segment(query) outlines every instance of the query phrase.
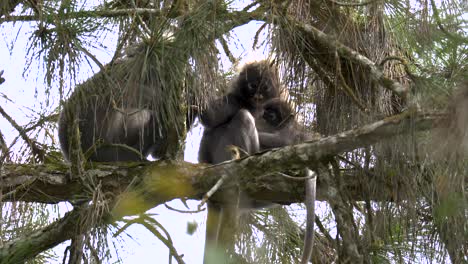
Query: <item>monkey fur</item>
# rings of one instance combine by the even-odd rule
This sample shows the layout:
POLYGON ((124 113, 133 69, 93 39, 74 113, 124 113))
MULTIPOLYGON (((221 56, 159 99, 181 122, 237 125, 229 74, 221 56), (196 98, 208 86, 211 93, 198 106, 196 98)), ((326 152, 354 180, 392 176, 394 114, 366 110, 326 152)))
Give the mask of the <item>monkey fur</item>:
MULTIPOLYGON (((228 148, 233 145, 249 155, 260 151, 259 138, 255 124, 255 118, 262 110, 263 103, 269 99, 281 96, 279 79, 275 68, 265 61, 246 64, 232 83, 230 91, 224 96, 213 101, 199 115, 202 124, 205 128, 200 145, 199 154, 199 161, 204 163, 215 164, 232 159, 232 153, 228 148)), ((207 253, 211 248, 216 248, 218 243, 229 241, 233 234, 228 234, 222 227, 228 227, 229 231, 236 230, 231 225, 237 225, 237 212, 239 208, 250 208, 263 205, 253 206, 249 198, 239 195, 240 204, 220 206, 208 201, 208 213, 206 235, 204 264, 209 262, 207 253)))
POLYGON ((301 125, 297 122, 295 114, 290 103, 281 98, 273 98, 264 103, 262 111, 259 117, 256 118, 256 127, 259 135, 260 147, 261 150, 266 150, 268 149, 282 147, 295 144, 306 141, 312 140, 314 138, 311 133, 306 133, 301 125))
POLYGON ((255 117, 256 117, 264 102, 272 98, 276 98, 282 96, 284 91, 281 88, 278 75, 276 68, 267 61, 261 61, 245 65, 237 77, 232 83, 230 91, 224 96, 213 101, 200 115, 200 121, 205 128, 213 128, 226 123, 241 109, 245 109, 251 113, 255 117))
MULTIPOLYGON (((77 87, 68 100, 63 103, 58 125, 58 134, 61 148, 65 159, 70 161, 71 132, 74 127, 78 127, 80 134, 80 147, 91 161, 105 162, 128 161, 144 161, 148 155, 159 158, 165 155, 170 147, 168 137, 173 134, 167 131, 182 131, 184 122, 177 119, 168 120, 161 115, 161 109, 172 110, 172 105, 164 106, 167 97, 174 97, 175 92, 167 92, 171 87, 165 87, 157 76, 157 72, 149 72, 143 76, 137 71, 131 68, 125 63, 116 63, 106 67, 99 73, 77 87)), ((128 59, 138 61, 138 57, 128 59)), ((134 62, 129 66, 138 64, 134 62)))
MULTIPOLYGON (((297 121, 290 103, 280 98, 275 98, 266 102, 263 106, 263 113, 260 118, 257 118, 256 123, 259 136, 260 145, 262 150, 286 146, 313 139, 312 135, 305 133, 300 125, 297 121)), ((305 180, 306 191, 305 196, 305 202, 307 211, 306 228, 304 239, 304 248, 300 263, 304 264, 308 263, 313 251, 314 230, 315 212, 316 182, 316 174, 306 167, 305 174, 310 178, 305 180)))

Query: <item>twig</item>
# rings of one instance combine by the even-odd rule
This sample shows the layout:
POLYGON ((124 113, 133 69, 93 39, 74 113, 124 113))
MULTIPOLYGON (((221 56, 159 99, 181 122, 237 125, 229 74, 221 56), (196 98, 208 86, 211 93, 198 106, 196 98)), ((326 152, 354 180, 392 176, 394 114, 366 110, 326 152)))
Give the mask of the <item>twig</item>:
MULTIPOLYGON (((161 11, 157 9, 147 8, 130 8, 132 9, 108 10, 83 10, 75 12, 69 12, 64 15, 64 19, 85 18, 89 17, 104 18, 112 18, 131 15, 157 15, 161 14, 161 11)), ((37 21, 42 18, 37 15, 23 15, 19 16, 10 16, 0 19, 0 23, 8 22, 25 21, 23 22, 37 21)), ((54 21, 56 18, 56 14, 50 14, 48 15, 43 15, 42 19, 48 21, 54 21)))
POLYGON ((227 173, 226 173, 221 176, 221 177, 216 183, 203 197, 200 203, 197 208, 198 210, 202 210, 201 208, 215 192, 219 189, 226 179, 227 179, 228 175, 227 173))
MULTIPOLYGON (((148 223, 149 222, 143 221, 140 217, 139 219, 135 219, 139 221, 139 223, 145 227, 152 233, 162 242, 167 246, 170 252, 170 255, 174 257, 177 261, 179 264, 183 264, 185 263, 182 258, 184 256, 178 254, 177 251, 174 246, 170 237, 167 239, 153 226, 148 223)), ((158 225, 158 227, 162 227, 160 226, 158 225)))
POLYGON ((2 76, 4 72, 4 70, 1 70, 0 73, 0 84, 4 83, 5 81, 5 80, 2 76))
MULTIPOLYGON (((277 172, 273 173, 276 174, 288 179, 290 179, 296 181, 305 181, 316 177, 316 175, 314 174, 302 177, 291 176, 281 172, 277 172)), ((271 173, 270 175, 272 175, 271 173)))
POLYGON ((464 43, 468 43, 468 39, 462 37, 454 34, 446 30, 442 23, 440 19, 439 12, 434 0, 431 0, 431 5, 436 22, 440 30, 450 38, 458 42, 464 43))
POLYGON ((259 4, 260 1, 254 1, 254 2, 250 4, 245 7, 244 7, 242 11, 247 11, 256 5, 259 4))
POLYGON ((9 151, 9 149, 7 145, 3 135, 0 130, 0 147, 2 151, 0 157, 0 164, 2 164, 4 160, 8 155, 9 151))
POLYGON ((192 210, 183 210, 177 209, 172 207, 167 204, 164 204, 167 209, 177 212, 182 213, 198 213, 203 211, 206 209, 192 210))
POLYGON ((392 91, 404 99, 408 94, 408 89, 398 82, 386 77, 382 71, 368 58, 346 46, 333 37, 326 34, 309 24, 298 21, 291 18, 287 22, 294 26, 300 31, 308 35, 312 39, 310 40, 319 43, 317 44, 323 45, 326 49, 336 51, 340 56, 360 65, 368 69, 370 74, 370 78, 376 81, 384 87, 392 91))
POLYGON ((29 138, 25 131, 22 127, 18 125, 14 119, 6 113, 4 109, 0 106, 0 114, 18 131, 21 137, 30 147, 32 151, 32 154, 37 157, 39 161, 43 161, 45 156, 45 151, 41 148, 38 146, 36 141, 29 138))
POLYGON ((254 37, 254 42, 253 40, 252 48, 255 49, 258 44, 259 39, 260 35, 260 34, 264 29, 266 27, 267 23, 264 23, 257 31, 254 37))
POLYGON ((360 109, 364 112, 369 112, 369 111, 364 105, 357 97, 353 90, 348 85, 343 75, 342 74, 341 67, 340 58, 337 52, 335 52, 335 59, 338 77, 345 93, 348 94, 357 105, 359 109, 360 109))
POLYGON ((224 37, 220 37, 219 40, 224 51, 227 56, 232 64, 236 64, 237 62, 236 58, 235 58, 230 50, 228 45, 224 37))
POLYGON ((374 3, 380 2, 383 0, 371 0, 359 3, 346 3, 333 0, 327 0, 330 2, 336 5, 343 6, 363 6, 368 5, 374 3))

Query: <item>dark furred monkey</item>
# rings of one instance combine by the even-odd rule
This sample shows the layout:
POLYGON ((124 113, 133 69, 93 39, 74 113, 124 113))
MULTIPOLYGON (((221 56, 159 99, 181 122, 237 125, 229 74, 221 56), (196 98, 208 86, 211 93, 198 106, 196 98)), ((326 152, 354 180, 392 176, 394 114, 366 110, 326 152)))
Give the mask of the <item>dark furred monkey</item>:
POLYGON ((239 148, 247 153, 252 154, 258 152, 260 148, 257 131, 254 119, 250 112, 244 109, 240 109, 227 123, 224 123, 214 128, 205 128, 200 145, 199 154, 199 161, 204 163, 217 164, 232 159, 232 154, 228 147, 232 145, 239 148))
MULTIPOLYGON (((255 124, 255 117, 261 113, 264 102, 272 98, 280 97, 282 93, 280 86, 278 74, 275 68, 266 60, 245 65, 233 83, 227 95, 213 101, 205 110, 200 113, 200 119, 205 129, 201 140, 199 152, 199 162, 215 164, 232 159, 232 154, 228 147, 234 145, 250 155, 260 150, 257 130, 255 124)), ((218 217, 225 217, 235 225, 236 221, 236 210, 235 206, 218 205, 208 202, 208 216, 206 234, 204 263, 209 263, 208 250, 217 247, 217 242, 223 243, 226 237, 222 234, 231 235, 224 232, 223 226, 228 226, 225 219, 218 219, 218 217)), ((249 208, 253 206, 247 197, 241 197, 240 208, 249 208)))
POLYGON ((94 99, 95 104, 86 106, 66 105, 60 116, 59 123, 59 139, 64 157, 69 160, 70 151, 69 130, 72 126, 72 121, 71 123, 65 111, 73 111, 80 131, 81 148, 85 152, 94 147, 89 160, 101 162, 128 161, 136 161, 145 160, 146 156, 151 154, 157 158, 160 153, 164 153, 163 143, 166 137, 166 131, 160 130, 154 115, 150 110, 133 108, 134 109, 117 110, 109 109, 102 104, 104 100, 97 98, 94 99))
MULTIPOLYGON (((265 102, 263 109, 263 114, 257 118, 256 123, 259 136, 260 145, 262 150, 286 146, 314 139, 313 134, 308 134, 303 131, 303 127, 297 122, 295 115, 290 103, 279 98, 275 98, 265 102)), ((306 191, 305 196, 305 202, 307 210, 306 229, 304 239, 304 249, 300 264, 304 264, 308 263, 313 250, 314 230, 315 207, 316 185, 316 174, 309 169, 305 168, 306 175, 310 179, 306 179, 305 186, 306 191)))
POLYGON ((256 126, 258 131, 261 150, 282 147, 306 141, 314 139, 312 135, 305 132, 303 127, 297 122, 295 114, 290 103, 280 98, 274 98, 264 103, 262 114, 256 118, 256 126))
POLYGON ((275 67, 268 61, 261 61, 245 65, 237 77, 231 84, 231 88, 227 95, 215 100, 201 113, 200 118, 201 122, 205 128, 213 128, 228 122, 241 109, 245 109, 251 113, 255 118, 259 110, 261 110, 264 102, 272 98, 276 98, 282 96, 283 92, 280 85, 278 73, 275 67))
POLYGON ((177 109, 166 103, 164 98, 173 96, 177 89, 168 89, 179 84, 175 81, 164 83, 159 78, 159 72, 151 68, 143 74, 138 69, 142 67, 140 52, 135 57, 130 57, 123 62, 117 62, 111 66, 107 66, 101 71, 88 80, 78 86, 67 101, 63 105, 58 125, 60 145, 65 159, 70 160, 72 129, 78 128, 80 133, 80 144, 82 151, 90 153, 89 160, 103 162, 128 161, 144 161, 149 154, 156 158, 164 156, 169 148, 168 138, 169 134, 168 129, 183 129, 178 120, 166 120, 162 118, 161 109, 166 109, 177 112, 177 109))
POLYGON ((205 163, 216 164, 231 159, 231 153, 226 149, 230 144, 240 148, 246 152, 252 154, 258 151, 258 136, 256 132, 255 119, 262 112, 263 104, 270 99, 282 96, 282 92, 276 68, 267 61, 261 61, 245 65, 237 77, 233 82, 229 93, 226 95, 213 101, 205 110, 200 113, 200 119, 205 129, 200 145, 199 156, 199 161, 205 163))

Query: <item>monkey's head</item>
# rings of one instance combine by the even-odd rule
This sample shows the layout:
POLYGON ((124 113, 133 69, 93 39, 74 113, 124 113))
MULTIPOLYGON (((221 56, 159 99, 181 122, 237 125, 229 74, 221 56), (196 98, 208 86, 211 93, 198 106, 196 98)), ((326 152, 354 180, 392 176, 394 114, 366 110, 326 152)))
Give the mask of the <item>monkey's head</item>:
POLYGON ((279 97, 281 92, 278 73, 275 67, 271 65, 268 61, 259 61, 261 62, 256 62, 245 65, 239 74, 233 86, 233 93, 240 97, 242 101, 246 103, 248 107, 256 107, 273 98, 279 97))
POLYGON ((294 114, 290 104, 285 100, 279 98, 275 98, 267 101, 263 106, 263 118, 270 126, 278 128, 284 126, 288 124, 294 120, 294 114))

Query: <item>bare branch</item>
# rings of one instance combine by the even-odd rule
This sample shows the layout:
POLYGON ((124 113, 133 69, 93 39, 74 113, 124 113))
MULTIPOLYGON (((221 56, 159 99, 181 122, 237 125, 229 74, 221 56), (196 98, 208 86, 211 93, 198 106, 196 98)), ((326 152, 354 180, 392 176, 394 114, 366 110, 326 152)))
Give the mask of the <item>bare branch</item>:
POLYGON ((45 156, 45 150, 42 148, 40 148, 35 140, 29 138, 25 131, 25 129, 18 125, 14 119, 6 113, 4 109, 0 106, 0 114, 18 131, 22 139, 30 146, 32 153, 38 160, 43 161, 45 156))

